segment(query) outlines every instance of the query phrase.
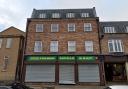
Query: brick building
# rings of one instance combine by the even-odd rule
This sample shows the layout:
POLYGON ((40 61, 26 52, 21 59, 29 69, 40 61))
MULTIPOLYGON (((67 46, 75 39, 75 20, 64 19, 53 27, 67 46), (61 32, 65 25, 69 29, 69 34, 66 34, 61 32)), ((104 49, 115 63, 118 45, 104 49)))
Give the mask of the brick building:
POLYGON ((25 33, 22 31, 14 27, 10 27, 4 30, 5 31, 0 32, 0 85, 6 83, 6 84, 9 83, 14 82, 16 80, 20 80, 21 72, 21 67, 23 66, 21 66, 23 63, 22 59, 23 53, 24 37, 25 33))
POLYGON ((91 8, 87 9, 60 9, 42 10, 38 10, 34 9, 31 18, 27 19, 26 43, 25 54, 24 70, 23 81, 24 81, 28 83, 40 83, 67 84, 104 84, 104 80, 102 70, 103 72, 103 67, 102 56, 100 57, 99 55, 101 51, 100 47, 99 46, 99 36, 98 32, 99 26, 99 19, 96 14, 95 8, 91 8))
POLYGON ((127 65, 128 59, 128 22, 126 21, 111 21, 109 22, 100 22, 100 40, 101 50, 102 48, 101 54, 104 55, 104 67, 106 79, 106 81, 114 81, 112 82, 119 81, 125 81, 127 80, 128 72, 128 63, 127 65))

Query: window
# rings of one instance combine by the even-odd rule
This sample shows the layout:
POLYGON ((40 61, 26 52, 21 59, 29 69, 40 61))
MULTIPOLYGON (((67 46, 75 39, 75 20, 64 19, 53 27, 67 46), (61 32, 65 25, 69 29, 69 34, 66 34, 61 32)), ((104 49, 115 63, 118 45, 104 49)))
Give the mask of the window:
POLYGON ((113 27, 104 27, 105 33, 115 33, 115 28, 113 27))
POLYGON ((85 41, 85 51, 88 52, 93 52, 93 41, 85 41))
POLYGON ((110 52, 123 52, 123 45, 121 40, 108 40, 109 53, 110 52))
POLYGON ((45 13, 41 13, 40 15, 39 13, 39 18, 46 18, 46 14, 45 13))
POLYGON ((84 31, 92 31, 92 27, 91 23, 84 23, 84 31))
POLYGON ((74 18, 75 16, 75 14, 73 13, 67 13, 66 16, 68 18, 74 18))
POLYGON ((52 18, 60 18, 60 14, 58 13, 52 13, 52 18))
POLYGON ((68 41, 68 52, 75 52, 76 50, 76 42, 74 41, 68 41))
POLYGON ((34 52, 42 52, 42 41, 35 41, 34 52))
POLYGON ((43 24, 36 24, 36 32, 43 32, 43 24))
POLYGON ((8 56, 4 56, 3 62, 2 71, 6 71, 7 69, 8 62, 9 58, 8 56))
POLYGON ((50 46, 50 52, 58 52, 58 41, 51 41, 50 46))
POLYGON ((59 24, 51 24, 51 32, 58 32, 59 28, 59 24))
POLYGON ((75 24, 74 23, 70 23, 69 25, 68 23, 68 32, 74 32, 75 30, 75 24))
POLYGON ((7 48, 11 48, 12 44, 12 38, 7 38, 6 47, 7 48))
POLYGON ((89 17, 89 13, 81 13, 81 17, 89 17))
POLYGON ((128 26, 126 26, 126 31, 128 34, 128 26))
POLYGON ((2 46, 2 39, 0 39, 0 49, 2 46))

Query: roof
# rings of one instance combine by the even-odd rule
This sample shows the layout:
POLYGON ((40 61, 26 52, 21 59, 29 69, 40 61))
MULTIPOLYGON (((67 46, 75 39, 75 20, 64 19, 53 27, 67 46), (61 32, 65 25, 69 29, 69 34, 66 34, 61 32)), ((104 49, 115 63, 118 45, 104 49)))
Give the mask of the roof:
POLYGON ((46 13, 47 17, 47 19, 53 18, 52 17, 52 13, 60 13, 61 15, 61 17, 59 17, 65 19, 66 17, 66 13, 75 13, 75 18, 81 18, 80 13, 89 13, 89 17, 97 17, 95 7, 91 8, 83 9, 45 9, 39 10, 33 9, 32 15, 31 18, 39 18, 39 15, 42 13, 46 13))
POLYGON ((103 34, 104 31, 104 27, 114 27, 117 34, 118 33, 126 33, 126 26, 128 26, 128 21, 110 21, 108 22, 100 22, 100 29, 103 34))

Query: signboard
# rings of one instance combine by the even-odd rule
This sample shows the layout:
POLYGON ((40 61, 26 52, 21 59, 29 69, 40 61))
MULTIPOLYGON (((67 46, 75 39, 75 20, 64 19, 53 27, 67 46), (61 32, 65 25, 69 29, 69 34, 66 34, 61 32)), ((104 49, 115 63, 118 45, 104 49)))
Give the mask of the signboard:
POLYGON ((25 60, 28 61, 32 62, 33 61, 51 61, 55 62, 57 58, 56 56, 39 56, 35 55, 37 56, 29 56, 25 57, 25 60))
POLYGON ((65 55, 61 55, 63 56, 58 56, 58 60, 61 62, 75 62, 75 56, 65 55))
POLYGON ((90 56, 77 56, 77 61, 82 62, 86 62, 87 61, 88 62, 97 60, 96 59, 96 57, 94 56, 88 55, 90 56))
POLYGON ((60 62, 75 62, 76 59, 78 62, 88 62, 95 61, 96 60, 96 56, 88 55, 33 55, 31 56, 26 56, 25 59, 26 61, 31 62, 39 61, 44 62, 48 62, 46 61, 50 62, 48 61, 52 62, 56 62, 58 60, 60 62))

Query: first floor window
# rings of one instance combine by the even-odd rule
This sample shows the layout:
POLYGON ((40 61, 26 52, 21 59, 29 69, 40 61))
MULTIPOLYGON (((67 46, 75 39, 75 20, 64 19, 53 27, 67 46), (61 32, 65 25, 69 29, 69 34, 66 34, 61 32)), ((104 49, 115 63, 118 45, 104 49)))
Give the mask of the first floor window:
POLYGON ((2 46, 2 39, 0 37, 0 49, 2 46))
POLYGON ((58 32, 59 30, 59 24, 51 24, 51 32, 58 32))
POLYGON ((68 52, 75 52, 76 50, 76 42, 74 41, 68 41, 68 52))
POLYGON ((34 50, 34 52, 42 52, 42 41, 35 41, 34 50))
POLYGON ((123 52, 123 45, 121 40, 108 40, 109 53, 110 52, 123 52))
POLYGON ((50 52, 58 52, 58 41, 51 41, 50 46, 50 52))
POLYGON ((11 48, 12 44, 12 38, 7 38, 6 44, 6 48, 11 48))
POLYGON ((85 41, 85 51, 88 52, 93 52, 93 41, 85 41))

